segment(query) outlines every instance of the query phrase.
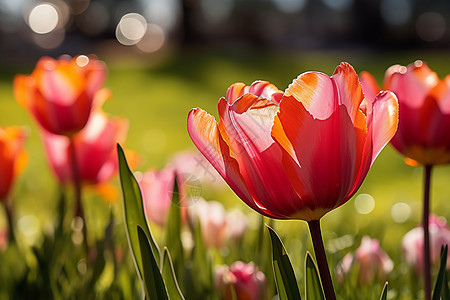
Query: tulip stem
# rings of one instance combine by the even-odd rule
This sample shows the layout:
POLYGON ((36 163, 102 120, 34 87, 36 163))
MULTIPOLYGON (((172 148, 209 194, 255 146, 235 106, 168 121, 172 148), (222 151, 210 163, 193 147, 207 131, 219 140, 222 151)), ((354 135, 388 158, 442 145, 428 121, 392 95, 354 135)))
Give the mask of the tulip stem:
POLYGON ((424 240, 423 244, 424 248, 424 269, 423 269, 425 297, 426 300, 431 300, 431 273, 430 250, 429 223, 430 194, 430 188, 432 165, 426 165, 424 171, 424 191, 423 214, 423 218, 422 222, 423 230, 423 236, 424 240))
POLYGON ((335 300, 336 298, 332 280, 329 269, 323 242, 320 226, 320 220, 313 220, 308 222, 311 236, 313 243, 315 253, 324 292, 326 300, 335 300))
POLYGON ((9 244, 13 242, 14 242, 15 238, 14 232, 13 213, 12 202, 10 198, 6 198, 4 202, 2 202, 4 205, 5 214, 7 219, 8 231, 8 242, 9 244))
POLYGON ((83 238, 83 244, 86 251, 86 255, 88 255, 87 232, 83 207, 82 200, 82 189, 80 175, 79 171, 75 144, 72 136, 70 139, 70 149, 72 173, 72 177, 74 187, 75 209, 75 217, 80 218, 82 222, 81 227, 83 238))

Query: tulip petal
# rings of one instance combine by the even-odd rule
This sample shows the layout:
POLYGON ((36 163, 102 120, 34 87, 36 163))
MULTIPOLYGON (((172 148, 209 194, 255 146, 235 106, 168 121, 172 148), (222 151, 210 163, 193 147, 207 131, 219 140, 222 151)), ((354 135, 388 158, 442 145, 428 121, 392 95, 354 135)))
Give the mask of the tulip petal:
POLYGON ((353 122, 354 121, 359 110, 360 105, 364 97, 362 90, 362 88, 357 75, 352 66, 347 63, 343 62, 336 69, 332 77, 331 77, 335 84, 337 89, 338 99, 338 105, 343 105, 347 108, 348 114, 353 122))
POLYGON ((278 106, 266 99, 258 97, 252 94, 246 94, 230 106, 223 100, 219 102, 219 114, 222 121, 219 125, 222 135, 229 146, 231 155, 238 161, 240 172, 255 202, 260 207, 269 211, 276 211, 279 215, 275 217, 289 217, 295 207, 295 203, 298 197, 283 170, 281 159, 282 155, 281 150, 271 136, 271 129, 274 118, 278 110, 278 106))
POLYGON ((375 159, 384 147, 390 141, 397 131, 398 123, 398 113, 399 111, 397 98, 394 93, 387 91, 381 91, 374 99, 372 105, 372 120, 368 119, 368 127, 372 127, 372 141, 373 145, 371 163, 373 163, 375 159))
POLYGON ((380 90, 378 84, 375 79, 369 72, 364 71, 360 73, 359 79, 362 86, 363 92, 366 99, 374 99, 380 90))
POLYGON ((263 213, 259 207, 254 202, 239 171, 239 166, 236 160, 230 156, 230 151, 219 131, 218 125, 213 116, 210 115, 201 109, 197 108, 190 111, 187 122, 188 133, 196 146, 199 150, 215 168, 218 172, 241 199, 247 203, 250 207, 259 212, 263 213))
MULTIPOLYGON (((353 188, 353 183, 356 179, 361 162, 366 132, 365 128, 354 127, 351 120, 346 107, 342 105, 326 120, 316 120, 301 103, 290 97, 284 97, 281 103, 280 111, 275 119, 272 135, 277 142, 284 150, 283 163, 288 176, 294 187, 313 215, 317 208, 330 210, 348 200, 350 193, 353 188), (341 203, 335 202, 342 199, 341 203), (286 143, 287 139, 291 143, 286 143)), ((362 119, 360 110, 358 119, 362 119)))

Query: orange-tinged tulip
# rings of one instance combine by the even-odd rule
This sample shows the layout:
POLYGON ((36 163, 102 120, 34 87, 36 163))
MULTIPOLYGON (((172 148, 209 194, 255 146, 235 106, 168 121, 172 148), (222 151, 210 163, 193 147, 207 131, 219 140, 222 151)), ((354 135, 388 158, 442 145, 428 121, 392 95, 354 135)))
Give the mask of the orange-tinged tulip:
POLYGON ((5 128, 0 128, 0 201, 5 201, 8 195, 15 178, 24 168, 27 162, 27 155, 23 148, 27 133, 24 128, 18 127, 7 127, 5 128))
POLYGON ((384 83, 384 88, 389 89, 397 95, 399 103, 399 125, 398 130, 391 142, 395 149, 407 157, 414 160, 423 165, 438 165, 450 163, 450 137, 448 133, 450 132, 450 74, 442 80, 422 61, 417 61, 405 67, 406 66, 395 65, 389 68, 386 72, 384 83))
POLYGON ((268 82, 258 81, 249 86, 237 82, 228 89, 226 97, 220 99, 218 104, 220 121, 216 122, 212 116, 198 108, 192 110, 188 117, 188 131, 194 143, 241 199, 253 209, 266 216, 279 219, 289 219, 318 220, 329 211, 343 204, 357 191, 375 158, 396 132, 398 120, 398 104, 394 93, 382 91, 374 98, 364 98, 361 85, 353 68, 348 63, 341 63, 331 77, 319 72, 309 72, 302 74, 288 87, 284 93, 268 82))
MULTIPOLYGON (((119 118, 111 118, 107 115, 98 107, 91 115, 89 121, 84 129, 72 137, 76 152, 76 157, 80 179, 84 182, 90 184, 96 184, 105 182, 116 173, 118 166, 116 148, 116 144, 125 140, 128 124, 127 120, 119 118)), ((54 134, 44 131, 42 131, 46 152, 50 163, 59 180, 64 183, 73 182, 72 163, 70 148, 70 141, 68 137, 54 134)), ((98 92, 103 94, 103 91, 98 92)))
POLYGON ((28 76, 24 75, 17 75, 14 80, 14 91, 17 101, 30 112, 42 128, 54 134, 70 136, 84 128, 89 118, 94 102, 94 97, 96 93, 102 85, 106 75, 106 68, 103 62, 91 57, 81 55, 76 57, 62 56, 57 60, 47 57, 42 57, 38 62, 32 74, 28 76))

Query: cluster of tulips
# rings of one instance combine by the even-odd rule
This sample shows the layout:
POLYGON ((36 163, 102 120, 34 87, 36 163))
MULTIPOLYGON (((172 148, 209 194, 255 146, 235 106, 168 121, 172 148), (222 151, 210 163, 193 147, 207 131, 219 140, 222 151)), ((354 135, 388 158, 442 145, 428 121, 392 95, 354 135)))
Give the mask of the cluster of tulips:
MULTIPOLYGON (((174 159, 163 169, 139 173, 130 171, 136 164, 136 156, 122 149, 128 127, 126 120, 108 116, 100 107, 112 94, 102 87, 106 72, 105 64, 93 57, 81 55, 76 57, 41 58, 31 76, 19 75, 13 80, 16 100, 30 112, 39 126, 50 165, 61 184, 73 187, 75 229, 80 231, 88 267, 95 269, 95 257, 99 256, 98 249, 88 243, 81 189, 89 186, 111 202, 116 196, 109 180, 119 170, 124 202, 125 230, 143 292, 148 299, 173 299, 218 297, 222 299, 267 299, 273 297, 268 292, 269 280, 275 281, 278 299, 301 299, 296 278, 286 250, 274 230, 267 226, 272 244, 273 275, 264 274, 255 263, 237 260, 230 266, 218 265, 213 275, 204 268, 211 263, 205 246, 219 250, 228 242, 238 248, 249 225, 248 217, 239 211, 227 211, 221 203, 202 199, 198 194, 187 192, 189 178, 201 164, 201 172, 216 172, 249 207, 268 219, 303 220, 308 224, 315 254, 316 262, 309 253, 306 259, 306 299, 337 299, 322 237, 320 221, 327 213, 344 204, 357 192, 377 156, 389 142, 404 156, 408 164, 424 167, 423 223, 408 233, 402 241, 406 260, 422 278, 424 299, 448 299, 447 264, 447 246, 450 241, 450 230, 444 219, 430 213, 430 188, 432 167, 450 163, 450 145, 446 136, 450 131, 450 113, 447 108, 450 100, 450 76, 442 80, 424 63, 419 60, 406 67, 397 65, 387 68, 382 90, 371 75, 365 71, 358 76, 350 64, 341 63, 331 76, 318 72, 307 72, 300 75, 283 91, 267 81, 257 81, 248 86, 242 83, 233 83, 218 103, 219 121, 202 109, 196 108, 190 111, 187 118, 188 133, 201 154, 188 154, 174 159), (166 246, 161 250, 153 235, 149 225, 167 230, 166 246), (433 292, 432 264, 441 265, 433 292)), ((25 167, 27 156, 23 149, 27 132, 19 127, 0 128, 0 198, 6 213, 10 229, 0 245, 3 252, 14 239, 14 212, 10 189, 17 174, 25 167)), ((365 236, 356 252, 344 257, 337 267, 335 285, 344 282, 353 268, 358 270, 358 282, 384 281, 386 274, 394 270, 393 262, 380 246, 378 241, 365 236)), ((380 294, 386 300, 387 286, 380 294)))

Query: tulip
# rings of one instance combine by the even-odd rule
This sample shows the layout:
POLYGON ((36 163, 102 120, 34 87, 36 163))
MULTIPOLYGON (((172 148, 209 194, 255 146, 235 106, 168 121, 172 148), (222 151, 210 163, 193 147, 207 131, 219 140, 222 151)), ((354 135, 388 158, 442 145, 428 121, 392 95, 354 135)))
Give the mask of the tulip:
POLYGON ((203 241, 207 246, 219 249, 224 246, 227 236, 227 214, 225 209, 222 204, 216 201, 207 201, 202 198, 198 198, 191 207, 190 205, 188 212, 191 222, 195 224, 196 220, 199 219, 202 232, 203 241))
POLYGON ((0 202, 5 202, 16 177, 24 168, 27 162, 27 155, 23 148, 26 136, 26 131, 20 127, 8 127, 4 128, 0 128, 0 202))
POLYGON ((48 57, 44 57, 40 59, 31 75, 17 75, 14 80, 14 91, 16 100, 31 113, 41 127, 47 131, 54 134, 70 136, 84 128, 88 120, 94 105, 94 97, 96 93, 102 85, 106 75, 106 68, 104 63, 92 57, 82 55, 75 57, 63 56, 56 60, 48 57))
MULTIPOLYGON (((194 143, 241 199, 254 210, 268 217, 279 219, 299 219, 308 221, 313 239, 319 249, 323 249, 319 219, 328 212, 345 203, 358 190, 375 158, 396 132, 398 118, 398 104, 394 93, 382 91, 374 98, 365 98, 355 70, 348 63, 341 63, 331 77, 319 72, 304 72, 288 87, 284 93, 268 82, 258 81, 249 86, 237 82, 228 89, 226 97, 219 100, 218 106, 220 122, 216 122, 213 116, 198 108, 191 110, 188 117, 188 131, 194 143)), ((329 273, 324 251, 317 253, 320 271, 329 273)), ((335 298, 329 274, 322 276, 327 281, 325 289, 334 295, 326 295, 330 300, 335 298)))
POLYGON ((11 188, 17 176, 24 169, 28 159, 27 154, 24 149, 24 143, 27 135, 25 129, 20 127, 8 127, 4 128, 0 128, 0 202, 4 207, 9 227, 9 232, 3 231, 0 234, 0 249, 6 247, 6 242, 8 239, 13 240, 13 213, 12 202, 8 200, 11 188))
POLYGON ((220 266, 216 269, 215 282, 216 288, 218 291, 219 299, 228 300, 233 299, 232 289, 234 289, 236 295, 235 299, 250 300, 262 300, 267 299, 266 282, 265 276, 253 262, 246 264, 241 261, 237 261, 229 267, 225 266, 220 266))
POLYGON ((137 176, 138 183, 142 192, 144 211, 147 219, 163 227, 166 224, 171 204, 173 194, 175 174, 175 170, 171 167, 167 167, 158 171, 154 170, 150 170, 139 176, 137 176))
MULTIPOLYGON (((72 137, 76 155, 76 162, 79 179, 86 184, 98 184, 103 183, 110 179, 118 170, 116 147, 117 142, 124 142, 128 128, 128 123, 125 119, 117 118, 111 118, 102 111, 101 108, 97 108, 91 115, 89 121, 84 129, 72 137)), ((42 131, 45 149, 51 166, 54 172, 61 183, 68 183, 74 181, 72 169, 73 159, 71 155, 70 144, 70 139, 67 137, 50 133, 51 132, 42 131)), ((97 95, 98 99, 106 100, 111 94, 105 90, 100 90, 97 95)))
MULTIPOLYGON (((384 88, 392 91, 397 95, 399 104, 399 121, 398 130, 391 142, 394 148, 406 157, 405 161, 411 165, 424 165, 424 187, 423 218, 422 222, 423 230, 425 260, 424 265, 425 299, 431 299, 430 249, 429 233, 428 224, 430 202, 430 187, 432 166, 450 163, 450 140, 447 134, 450 130, 450 76, 442 80, 422 61, 417 61, 407 67, 398 65, 391 66, 385 73, 384 88)), ((376 89, 376 84, 372 81, 370 89, 376 89)))
POLYGON ((341 276, 350 273, 352 267, 357 267, 358 271, 358 282, 362 284, 369 284, 375 280, 381 281, 385 281, 387 276, 393 269, 393 262, 383 249, 381 248, 378 240, 372 239, 367 236, 363 236, 360 247, 356 250, 354 254, 350 253, 346 255, 338 266, 337 273, 341 276))
MULTIPOLYGON (((423 226, 418 226, 407 233, 402 240, 402 246, 405 258, 408 265, 413 266, 417 274, 423 273, 424 265, 423 230, 423 226)), ((450 245, 450 228, 444 220, 432 214, 431 213, 429 220, 430 243, 431 257, 431 263, 438 267, 440 263, 440 258, 441 246, 450 245)), ((446 269, 450 271, 450 253, 448 253, 446 269)))

